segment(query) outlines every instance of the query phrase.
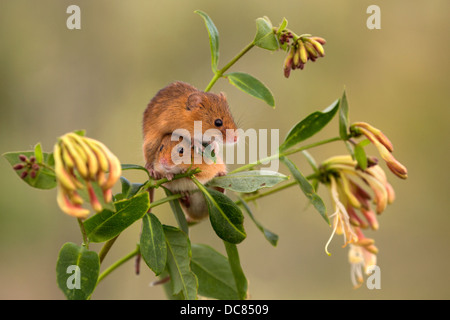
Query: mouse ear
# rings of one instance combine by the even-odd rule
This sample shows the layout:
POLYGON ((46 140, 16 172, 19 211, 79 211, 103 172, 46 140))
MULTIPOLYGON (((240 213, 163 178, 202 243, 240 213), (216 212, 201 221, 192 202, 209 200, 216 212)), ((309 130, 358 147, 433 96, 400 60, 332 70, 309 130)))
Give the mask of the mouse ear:
POLYGON ((226 100, 227 96, 226 98, 226 93, 224 92, 220 92, 219 96, 220 96, 221 99, 226 100))
POLYGON ((203 103, 202 105, 203 99, 202 95, 200 92, 196 92, 189 95, 189 96, 186 103, 186 109, 189 110, 193 109, 194 108, 203 107, 203 103))

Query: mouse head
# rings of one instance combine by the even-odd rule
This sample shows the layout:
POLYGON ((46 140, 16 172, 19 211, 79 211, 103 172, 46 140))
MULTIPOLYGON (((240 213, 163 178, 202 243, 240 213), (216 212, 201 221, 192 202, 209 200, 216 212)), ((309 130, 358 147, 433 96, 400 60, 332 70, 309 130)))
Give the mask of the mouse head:
POLYGON ((202 121, 202 134, 206 131, 217 140, 226 144, 235 144, 238 140, 238 133, 237 128, 227 102, 225 95, 221 92, 219 95, 207 92, 202 92, 198 91, 191 94, 188 98, 186 105, 186 109, 194 115, 193 119, 202 121))
POLYGON ((184 139, 183 137, 174 137, 175 141, 172 140, 172 135, 168 134, 162 140, 161 144, 158 149, 155 164, 155 170, 164 175, 171 174, 177 174, 183 172, 191 166, 193 154, 192 155, 193 149, 188 139, 184 139))

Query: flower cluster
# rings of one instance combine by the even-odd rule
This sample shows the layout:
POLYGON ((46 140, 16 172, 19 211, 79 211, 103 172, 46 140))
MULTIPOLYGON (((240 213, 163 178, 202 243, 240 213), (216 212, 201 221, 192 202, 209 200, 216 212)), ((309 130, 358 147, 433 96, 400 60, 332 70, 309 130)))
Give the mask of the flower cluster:
POLYGON ((55 171, 58 184, 58 189, 57 202, 62 211, 78 218, 86 218, 89 213, 89 210, 80 206, 85 202, 79 192, 86 191, 90 202, 93 209, 97 212, 101 211, 103 207, 102 203, 107 203, 112 201, 112 188, 121 175, 121 166, 119 161, 116 156, 112 154, 108 148, 100 142, 74 133, 69 133, 60 137, 54 147, 55 171), (98 191, 94 186, 99 186, 98 191))
POLYGON ((21 178, 24 179, 28 176, 30 176, 33 180, 36 176, 38 171, 39 171, 40 167, 38 163, 36 163, 36 159, 35 156, 31 156, 28 160, 28 157, 22 154, 18 156, 21 162, 13 166, 13 169, 17 171, 23 170, 20 175, 21 178))
POLYGON ((353 123, 350 127, 350 132, 356 137, 362 135, 366 136, 369 141, 374 144, 383 160, 385 161, 389 169, 397 176, 403 179, 407 179, 407 171, 406 167, 399 162, 395 158, 392 154, 393 150, 393 146, 389 139, 378 129, 365 122, 359 122, 353 123))
POLYGON ((328 246, 335 234, 344 234, 344 247, 350 243, 349 261, 352 265, 354 284, 358 287, 362 282, 361 269, 362 265, 367 271, 367 267, 376 263, 376 255, 378 251, 373 239, 368 238, 363 234, 362 229, 370 228, 376 231, 379 227, 377 218, 395 198, 394 190, 388 182, 384 171, 373 158, 369 162, 369 167, 365 170, 361 170, 350 155, 332 157, 322 163, 321 168, 330 191, 334 207, 334 213, 329 216, 333 219, 333 230, 325 248, 328 255, 328 246), (374 202, 374 208, 370 205, 374 202))
POLYGON ((288 54, 285 60, 284 65, 284 74, 287 79, 290 75, 291 70, 299 69, 303 70, 306 63, 309 59, 313 62, 320 57, 324 57, 325 53, 323 46, 326 42, 323 38, 319 37, 305 36, 301 36, 295 39, 291 34, 287 33, 283 33, 280 37, 280 43, 284 44, 287 43, 288 45, 288 54), (293 38, 293 42, 289 46, 289 40, 293 38))

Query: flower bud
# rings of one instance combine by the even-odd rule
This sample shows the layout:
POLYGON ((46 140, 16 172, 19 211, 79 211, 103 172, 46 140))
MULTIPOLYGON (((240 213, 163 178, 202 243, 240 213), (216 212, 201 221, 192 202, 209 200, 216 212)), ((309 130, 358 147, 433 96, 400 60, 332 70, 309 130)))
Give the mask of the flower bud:
POLYGON ((15 165, 14 164, 13 169, 17 171, 23 169, 25 167, 24 164, 20 163, 15 165))
POLYGON ((19 159, 23 162, 28 162, 28 158, 24 155, 19 155, 19 159))

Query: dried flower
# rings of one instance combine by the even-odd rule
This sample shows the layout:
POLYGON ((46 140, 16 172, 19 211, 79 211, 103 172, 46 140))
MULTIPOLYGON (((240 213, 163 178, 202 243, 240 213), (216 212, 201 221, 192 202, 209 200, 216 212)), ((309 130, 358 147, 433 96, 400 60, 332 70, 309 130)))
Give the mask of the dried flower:
POLYGON ((82 198, 79 194, 79 191, 86 189, 89 200, 93 209, 98 212, 103 209, 102 202, 105 203, 112 201, 112 193, 111 189, 121 175, 121 166, 119 161, 104 144, 96 140, 81 136, 75 133, 69 133, 59 138, 54 148, 55 170, 56 176, 58 183, 58 193, 57 200, 58 204, 63 211, 68 214, 80 218, 86 218, 89 213, 89 210, 81 206, 84 202, 82 198), (96 183, 101 189, 101 195, 96 193, 92 183, 96 183), (105 173, 109 173, 106 179, 105 173))

